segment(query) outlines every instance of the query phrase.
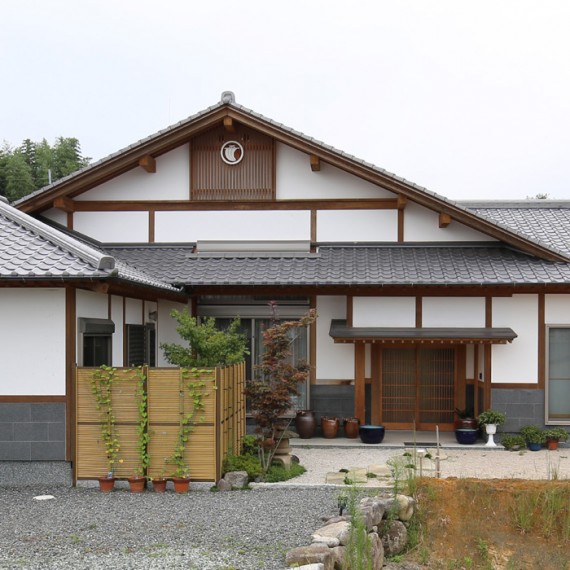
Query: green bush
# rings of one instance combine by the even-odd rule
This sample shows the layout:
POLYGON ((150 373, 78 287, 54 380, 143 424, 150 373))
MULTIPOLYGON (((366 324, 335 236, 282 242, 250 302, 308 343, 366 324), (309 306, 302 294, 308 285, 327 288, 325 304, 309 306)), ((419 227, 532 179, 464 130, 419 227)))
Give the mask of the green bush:
POLYGON ((501 442, 505 449, 510 450, 514 448, 525 449, 526 447, 526 442, 525 438, 521 435, 511 435, 507 434, 502 437, 501 442))
POLYGON ((223 465, 223 474, 233 471, 246 471, 250 482, 255 480, 262 472, 261 464, 258 457, 248 454, 246 455, 228 455, 223 465))
POLYGON ((270 467, 265 479, 265 482, 273 483, 277 482, 286 481, 295 477, 302 475, 306 470, 302 465, 293 463, 289 469, 286 468, 281 465, 277 465, 275 464, 270 467))

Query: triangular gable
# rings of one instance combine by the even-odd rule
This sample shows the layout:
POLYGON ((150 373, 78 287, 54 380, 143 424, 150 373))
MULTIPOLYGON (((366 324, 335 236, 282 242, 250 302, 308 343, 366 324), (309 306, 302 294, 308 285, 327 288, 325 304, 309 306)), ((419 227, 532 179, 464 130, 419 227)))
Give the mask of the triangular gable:
POLYGON ((322 161, 396 194, 394 198, 398 208, 405 208, 406 202, 410 200, 440 214, 440 224, 444 226, 454 220, 540 258, 557 261, 567 261, 569 256, 549 243, 532 239, 495 220, 483 216, 422 187, 274 121, 236 103, 232 94, 225 91, 219 103, 176 124, 136 143, 17 201, 15 205, 24 212, 37 213, 55 206, 73 211, 73 197, 78 195, 139 166, 152 172, 154 159, 188 142, 199 135, 220 125, 230 131, 236 123, 307 154, 311 167, 317 169, 322 161))

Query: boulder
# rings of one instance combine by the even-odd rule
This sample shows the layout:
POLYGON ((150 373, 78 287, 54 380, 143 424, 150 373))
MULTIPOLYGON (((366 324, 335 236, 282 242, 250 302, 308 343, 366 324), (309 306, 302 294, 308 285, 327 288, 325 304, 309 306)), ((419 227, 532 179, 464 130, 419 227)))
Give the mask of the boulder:
POLYGON ((241 489, 247 486, 249 479, 248 475, 246 471, 232 471, 234 472, 229 472, 224 475, 224 480, 230 483, 233 489, 241 489))
POLYGON ((392 521, 384 521, 380 526, 380 536, 384 549, 384 554, 389 557, 399 554, 404 551, 407 544, 407 530, 404 524, 398 520, 392 521))
POLYGON ((340 545, 346 545, 349 538, 350 532, 350 523, 346 521, 340 521, 333 523, 329 524, 318 529, 314 532, 313 536, 318 536, 323 537, 334 538, 338 539, 340 545))
POLYGON ((324 544, 330 548, 332 548, 340 545, 339 539, 335 537, 326 536, 322 536, 317 534, 312 534, 312 544, 324 544))
POLYGON ((380 524, 384 516, 385 510, 384 502, 372 497, 365 497, 360 502, 360 510, 364 513, 368 513, 366 516, 367 526, 370 531, 372 527, 380 524))
POLYGON ((226 479, 220 479, 217 484, 217 487, 220 492, 230 491, 232 490, 232 486, 230 482, 225 480, 226 479))
POLYGON ((384 548, 381 540, 378 534, 373 532, 368 535, 368 539, 370 547, 371 561, 371 570, 381 570, 383 566, 384 560, 384 548))
POLYGON ((334 570, 334 563, 331 550, 325 545, 313 545, 295 548, 286 554, 286 562, 288 566, 300 566, 312 564, 322 564, 322 570, 334 570))
POLYGON ((399 520, 405 522, 410 521, 414 513, 414 507, 415 503, 414 499, 405 495, 400 495, 400 494, 396 496, 397 507, 398 511, 397 515, 399 520))
POLYGON ((331 549, 332 556, 333 560, 334 570, 345 570, 345 566, 346 546, 338 546, 331 549))

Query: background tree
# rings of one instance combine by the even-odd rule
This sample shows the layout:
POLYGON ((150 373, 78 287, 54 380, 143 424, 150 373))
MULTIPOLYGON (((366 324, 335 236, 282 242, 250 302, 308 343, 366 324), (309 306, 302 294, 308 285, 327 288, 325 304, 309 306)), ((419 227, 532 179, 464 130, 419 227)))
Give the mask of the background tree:
POLYGON ((52 147, 45 139, 39 142, 34 142, 29 139, 25 139, 18 148, 12 148, 6 141, 0 150, 0 194, 13 201, 47 185, 50 180, 53 182, 89 165, 90 159, 82 156, 79 140, 75 138, 58 137, 52 147))

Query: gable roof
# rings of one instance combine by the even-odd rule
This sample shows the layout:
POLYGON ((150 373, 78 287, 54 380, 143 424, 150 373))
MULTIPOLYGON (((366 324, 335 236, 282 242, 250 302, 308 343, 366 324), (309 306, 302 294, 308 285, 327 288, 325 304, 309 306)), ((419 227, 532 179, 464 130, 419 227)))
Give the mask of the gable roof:
POLYGON ((53 206, 55 198, 71 198, 117 176, 137 167, 141 158, 147 155, 157 157, 187 142, 194 136, 220 123, 227 118, 257 130, 279 141, 305 153, 315 155, 325 162, 413 201, 434 211, 450 215, 452 219, 539 257, 552 260, 567 261, 570 257, 566 251, 561 251, 551 243, 544 243, 540 240, 535 240, 491 217, 479 215, 475 210, 468 209, 425 188, 277 122, 236 103, 232 92, 224 92, 220 102, 170 127, 143 139, 58 181, 16 201, 15 205, 23 211, 37 213, 53 206))

